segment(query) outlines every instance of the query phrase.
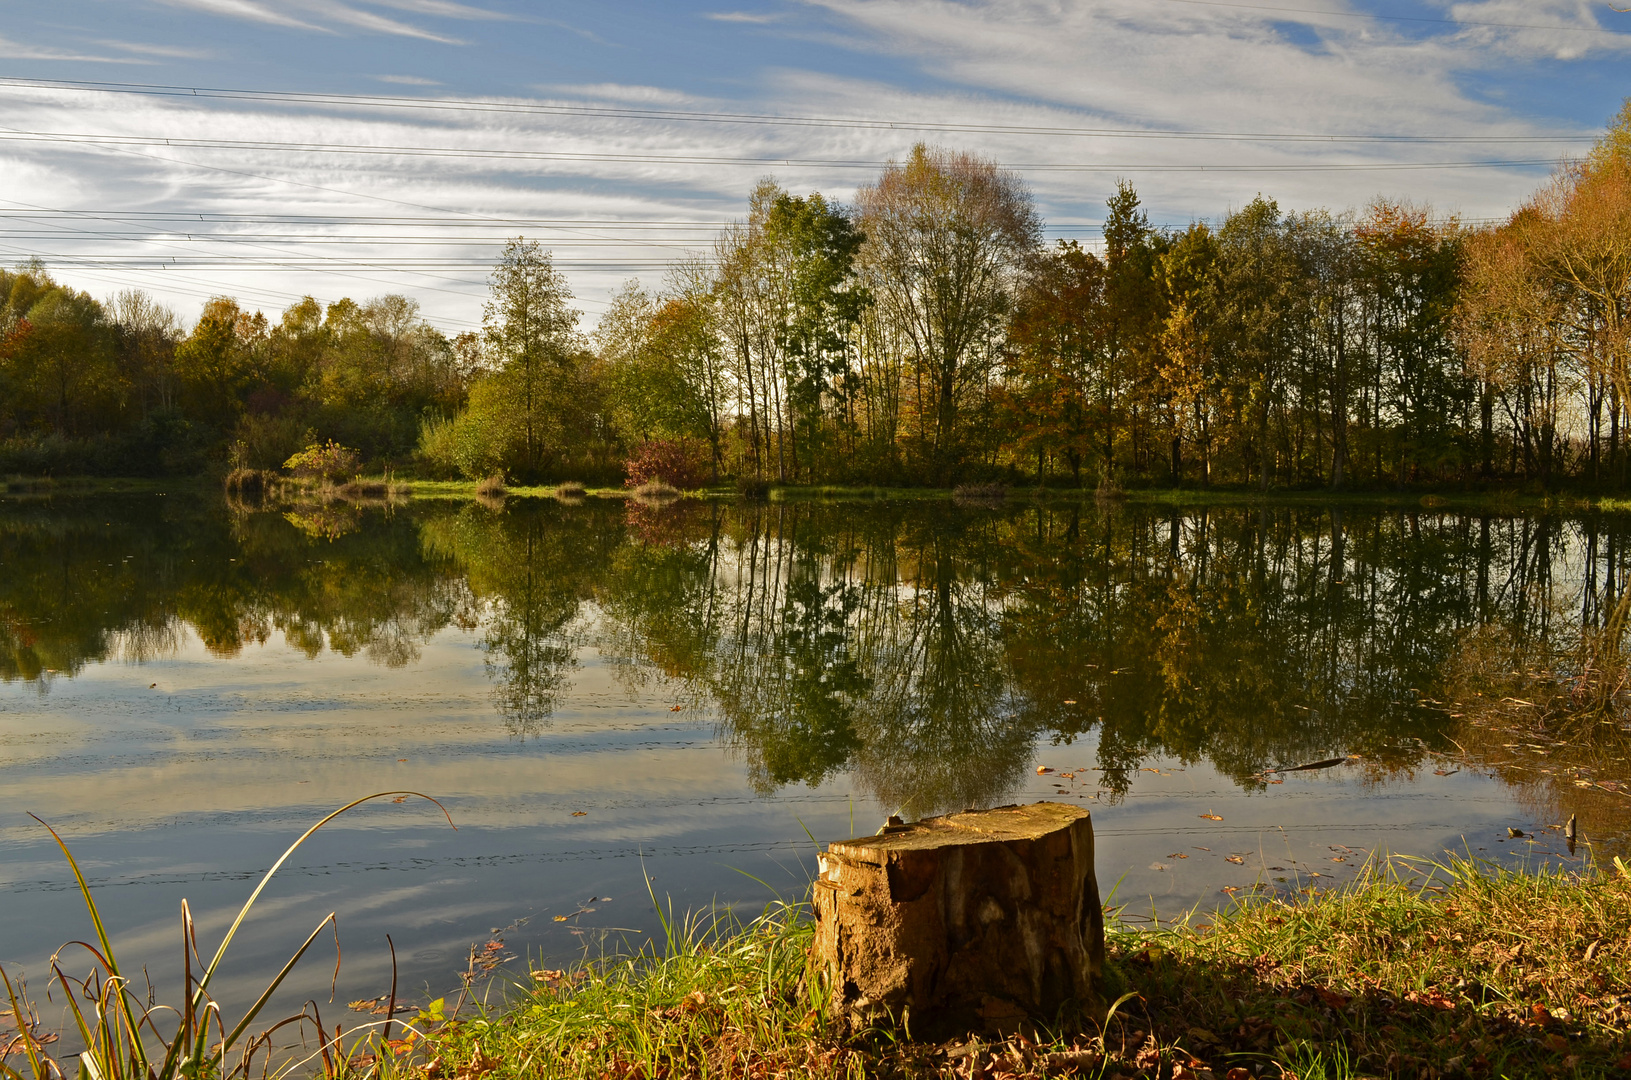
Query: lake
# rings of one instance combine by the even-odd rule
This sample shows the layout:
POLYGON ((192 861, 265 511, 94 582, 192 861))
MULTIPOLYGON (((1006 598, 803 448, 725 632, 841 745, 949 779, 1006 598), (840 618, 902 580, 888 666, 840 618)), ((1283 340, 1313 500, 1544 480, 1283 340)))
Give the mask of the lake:
MULTIPOLYGON (((1056 797, 1092 807, 1100 884, 1130 919, 1166 918, 1262 890, 1285 894, 1340 885, 1375 851, 1439 858, 1446 848, 1508 862, 1580 864, 1556 828, 1573 812, 1597 851, 1624 851, 1628 731, 1613 719, 1564 732, 1533 697, 1535 657, 1561 655, 1626 611, 1629 520, 1307 504, 1217 507, 909 501, 642 504, 612 499, 251 507, 183 487, 160 494, 0 498, 0 961, 42 994, 53 949, 92 932, 66 863, 32 812, 57 828, 83 865, 127 969, 142 965, 163 990, 179 980, 179 903, 187 898, 210 950, 263 870, 313 821, 370 792, 416 790, 441 800, 457 829, 426 801, 378 799, 338 819, 295 853, 236 942, 217 990, 230 1007, 254 994, 325 914, 337 912, 344 955, 337 1004, 386 992, 392 938, 405 997, 455 990, 473 949, 512 972, 637 943, 661 931, 653 900, 678 914, 724 904, 751 915, 776 898, 803 899, 819 842, 874 831, 884 818, 1056 797)), ((290 980, 283 1004, 329 996, 331 945, 290 980)))

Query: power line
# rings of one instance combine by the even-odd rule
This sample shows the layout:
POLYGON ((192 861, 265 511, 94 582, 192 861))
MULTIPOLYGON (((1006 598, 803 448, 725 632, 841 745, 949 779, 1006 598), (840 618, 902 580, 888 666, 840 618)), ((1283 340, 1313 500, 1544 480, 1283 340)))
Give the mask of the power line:
MULTIPOLYGON (((701 165, 764 168, 882 169, 890 162, 873 159, 837 159, 539 151, 487 148, 426 147, 340 143, 311 143, 110 135, 76 132, 50 132, 0 128, 0 141, 45 141, 61 145, 86 146, 116 150, 131 146, 165 147, 479 160, 554 161, 566 163, 701 165)), ((1309 162, 1290 164, 1072 164, 1045 162, 1003 162, 1003 168, 1033 172, 1313 172, 1536 167, 1556 164, 1554 159, 1515 159, 1424 162, 1309 162)))
POLYGON ((1327 17, 1378 21, 1431 24, 1598 34, 1631 39, 1631 35, 1600 26, 1569 26, 1439 18, 1415 16, 1400 16, 1375 13, 1333 11, 1325 9, 1314 9, 1231 2, 1227 0, 1163 0, 1169 3, 1293 14, 1306 14, 1327 17))
MULTIPOLYGON (((829 127, 857 130, 912 131, 1065 137, 1369 143, 1404 142, 1435 143, 1590 143, 1590 134, 1492 135, 1427 135, 1299 132, 1217 131, 1182 129, 996 124, 917 120, 674 110, 388 95, 369 95, 175 86, 171 85, 73 80, 47 80, 0 77, 0 86, 211 100, 332 105, 406 110, 480 112, 762 126, 829 127)), ((1206 3, 1210 0, 1168 0, 1181 3, 1206 3)), ((1269 10, 1295 12, 1303 9, 1265 8, 1269 10)), ((1251 7, 1255 5, 1218 4, 1212 6, 1251 7)), ((1602 29, 1613 36, 1631 37, 1602 29)))

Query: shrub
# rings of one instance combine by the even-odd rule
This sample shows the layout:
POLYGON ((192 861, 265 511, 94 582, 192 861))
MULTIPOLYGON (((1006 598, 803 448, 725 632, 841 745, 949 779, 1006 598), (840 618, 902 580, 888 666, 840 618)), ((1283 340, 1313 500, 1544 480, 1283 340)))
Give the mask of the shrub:
POLYGON ((416 456, 426 474, 439 479, 451 479, 460 475, 457 436, 457 420, 430 415, 421 421, 416 456))
POLYGON ((700 444, 694 439, 659 439, 648 441, 640 445, 625 463, 625 486, 636 489, 655 481, 681 491, 701 488, 704 482, 704 460, 700 444))
POLYGON ((247 414, 238 422, 229 451, 229 461, 235 470, 274 470, 306 447, 314 446, 317 434, 296 418, 247 414))
POLYGON ((232 469, 223 480, 227 492, 251 499, 257 499, 265 496, 274 488, 278 480, 277 474, 264 470, 240 467, 232 469))
POLYGON ((996 503, 1005 501, 1007 497, 1007 487, 999 482, 989 484, 968 484, 958 485, 953 491, 953 500, 962 503, 996 503))
POLYGON ((283 463, 283 467, 301 478, 317 478, 335 481, 346 479, 355 474, 360 460, 357 451, 342 446, 333 440, 323 444, 312 444, 289 458, 283 463))
POLYGON ((586 494, 585 485, 577 481, 566 481, 557 486, 554 493, 558 499, 574 499, 581 500, 586 494))
POLYGON ((647 481, 632 489, 632 494, 642 500, 661 502, 677 499, 681 493, 679 489, 659 479, 647 481))
POLYGON ((493 498, 507 494, 504 475, 496 472, 489 475, 479 482, 476 489, 478 496, 493 498))
POLYGON ((737 479, 736 486, 739 496, 750 501, 763 501, 768 499, 771 485, 769 481, 761 477, 744 476, 737 479))

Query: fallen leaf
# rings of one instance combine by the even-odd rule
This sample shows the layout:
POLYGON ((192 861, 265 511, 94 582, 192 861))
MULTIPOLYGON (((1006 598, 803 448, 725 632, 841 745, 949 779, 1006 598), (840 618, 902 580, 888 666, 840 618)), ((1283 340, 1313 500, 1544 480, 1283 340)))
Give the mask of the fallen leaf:
POLYGON ((674 712, 682 711, 683 706, 679 705, 675 705, 670 707, 669 711, 674 712))
POLYGON ((575 811, 570 815, 576 817, 583 816, 587 816, 587 813, 582 811, 575 811))
POLYGON ((1063 702, 1064 705, 1075 705, 1079 702, 1073 699, 1065 699, 1063 702))
POLYGON ((1213 813, 1208 812, 1197 816, 1204 819, 1216 821, 1223 821, 1222 817, 1213 813))
POLYGON ((1185 853, 1172 853, 1167 856, 1168 858, 1177 859, 1187 859, 1189 856, 1185 853))
POLYGON ((409 760, 407 759, 397 759, 399 763, 405 763, 409 760))
POLYGON ((1231 855, 1226 857, 1227 862, 1239 865, 1243 865, 1244 861, 1242 857, 1231 855))
POLYGON ((1052 768, 1044 766, 1038 766, 1035 772, 1039 775, 1042 775, 1050 773, 1054 771, 1052 768))
POLYGON ((566 922, 570 916, 565 915, 557 915, 552 918, 556 922, 566 922))
POLYGON ((405 803, 407 796, 399 796, 393 799, 392 802, 398 804, 405 803))

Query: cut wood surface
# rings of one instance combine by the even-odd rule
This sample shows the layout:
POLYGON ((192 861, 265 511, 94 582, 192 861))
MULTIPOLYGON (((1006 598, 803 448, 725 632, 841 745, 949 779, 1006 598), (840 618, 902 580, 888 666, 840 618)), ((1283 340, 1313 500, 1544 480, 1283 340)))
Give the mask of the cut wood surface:
POLYGON ((1044 802, 947 815, 910 824, 889 825, 878 835, 831 843, 822 857, 812 900, 818 928, 812 960, 833 988, 833 1009, 853 1025, 887 1021, 906 1023, 914 1035, 935 1036, 963 1031, 1012 1031, 1028 1021, 1102 1016, 1103 918, 1094 869, 1090 813, 1079 807, 1044 802))

